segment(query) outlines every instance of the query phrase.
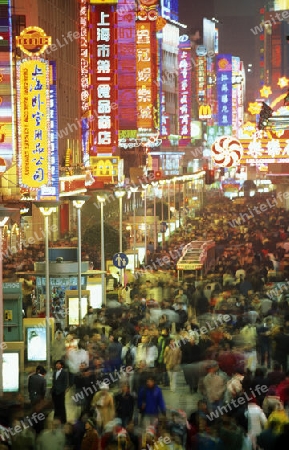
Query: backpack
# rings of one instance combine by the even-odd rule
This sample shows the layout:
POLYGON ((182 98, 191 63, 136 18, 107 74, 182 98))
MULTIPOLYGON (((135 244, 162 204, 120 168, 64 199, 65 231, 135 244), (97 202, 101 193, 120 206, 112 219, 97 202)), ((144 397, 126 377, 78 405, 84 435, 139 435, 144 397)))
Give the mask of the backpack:
POLYGON ((131 349, 131 347, 128 347, 124 360, 125 365, 128 366, 132 366, 133 364, 133 357, 131 349))

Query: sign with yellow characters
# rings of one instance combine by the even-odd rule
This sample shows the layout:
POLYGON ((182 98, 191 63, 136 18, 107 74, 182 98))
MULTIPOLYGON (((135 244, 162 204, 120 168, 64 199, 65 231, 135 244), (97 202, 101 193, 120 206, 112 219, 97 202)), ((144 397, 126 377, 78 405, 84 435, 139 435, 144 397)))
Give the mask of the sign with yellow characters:
POLYGON ((36 189, 48 184, 51 178, 50 155, 50 126, 49 79, 49 62, 40 58, 34 58, 32 59, 18 61, 16 73, 17 79, 17 94, 18 122, 19 166, 19 181, 21 186, 36 189))

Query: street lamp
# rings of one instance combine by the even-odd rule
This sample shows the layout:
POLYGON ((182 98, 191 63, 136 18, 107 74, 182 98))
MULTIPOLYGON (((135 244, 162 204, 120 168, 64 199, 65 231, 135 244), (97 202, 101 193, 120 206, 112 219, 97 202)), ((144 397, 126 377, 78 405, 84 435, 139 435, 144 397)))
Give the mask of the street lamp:
POLYGON ((133 241, 134 259, 134 272, 136 268, 136 192, 138 191, 138 187, 137 186, 133 187, 131 185, 130 189, 133 194, 133 231, 133 241))
MULTIPOLYGON (((117 187, 114 192, 115 197, 119 199, 119 252, 122 253, 123 246, 122 240, 123 242, 122 236, 122 232, 123 212, 123 204, 122 200, 124 196, 126 193, 126 191, 124 187, 117 187)), ((122 286, 123 280, 123 269, 120 269, 120 274, 119 281, 122 286)))
POLYGON ((50 287, 49 264, 49 217, 52 213, 56 211, 57 206, 59 206, 60 202, 39 201, 34 203, 34 205, 39 208, 40 211, 44 218, 44 227, 45 249, 45 269, 46 291, 46 311, 45 315, 46 323, 46 350, 47 368, 47 372, 49 376, 50 374, 50 320, 50 287))
POLYGON ((90 196, 82 195, 71 196, 67 197, 73 202, 73 207, 76 208, 77 212, 77 227, 78 247, 77 245, 78 251, 78 288, 79 308, 78 307, 79 328, 81 325, 81 303, 82 295, 81 282, 82 264, 81 251, 82 253, 81 244, 81 210, 86 201, 90 198, 90 196))
POLYGON ((147 197, 146 193, 149 186, 149 184, 143 182, 142 187, 144 191, 144 230, 144 235, 145 241, 144 239, 145 255, 145 265, 147 265, 147 197))
POLYGON ((156 210, 156 197, 158 190, 158 181, 154 181, 150 184, 152 184, 154 193, 154 248, 155 252, 157 250, 158 242, 157 235, 158 237, 157 228, 156 210))
POLYGON ((101 271, 102 271, 101 275, 102 295, 102 304, 103 306, 106 302, 106 293, 105 272, 105 262, 104 241, 104 218, 103 207, 106 200, 107 199, 103 196, 97 195, 97 200, 99 201, 101 208, 101 271))
POLYGON ((4 303, 3 296, 3 238, 3 228, 8 221, 10 217, 20 211, 12 208, 6 208, 1 206, 0 209, 0 281, 1 285, 0 290, 0 396, 4 395, 3 394, 3 352, 4 332, 4 325, 3 304, 4 303))

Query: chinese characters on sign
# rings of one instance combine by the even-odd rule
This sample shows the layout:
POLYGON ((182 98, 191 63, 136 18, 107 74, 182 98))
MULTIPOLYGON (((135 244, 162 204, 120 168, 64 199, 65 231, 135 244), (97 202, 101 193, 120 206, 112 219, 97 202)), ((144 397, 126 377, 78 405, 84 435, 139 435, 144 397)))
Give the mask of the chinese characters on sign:
POLYGON ((154 120, 153 103, 155 99, 154 96, 152 80, 154 79, 152 50, 153 50, 151 36, 153 24, 149 21, 145 22, 136 22, 136 49, 137 55, 136 59, 137 81, 137 103, 138 117, 137 124, 138 128, 151 129, 154 127, 154 120))
POLYGON ((51 76, 50 83, 50 128, 51 160, 51 186, 42 186, 38 193, 38 200, 59 200, 59 166, 58 143, 58 137, 57 102, 57 98, 56 61, 50 61, 50 72, 51 76))
POLYGON ((80 93, 82 114, 86 113, 89 109, 89 65, 88 42, 88 7, 87 0, 81 0, 80 7, 80 75, 81 91, 80 93))
POLYGON ((218 125, 223 126, 232 126, 232 56, 225 54, 217 55, 216 67, 217 69, 217 88, 218 110, 218 125))
POLYGON ((244 150, 243 156, 241 160, 241 164, 263 164, 284 163, 288 159, 289 153, 289 139, 270 139, 272 140, 264 139, 261 140, 257 139, 251 139, 249 140, 240 140, 243 146, 244 150))
POLYGON ((197 94, 199 105, 206 105, 207 103, 207 57, 205 56, 198 56, 197 59, 197 94))
POLYGON ((161 106, 160 104, 161 110, 161 126, 160 135, 162 138, 164 143, 164 139, 168 139, 168 137, 170 134, 170 125, 169 116, 166 112, 166 105, 165 98, 165 94, 163 91, 161 94, 161 106))
POLYGON ((179 85, 179 146, 184 146, 188 145, 191 141, 191 109, 192 87, 192 78, 191 55, 191 47, 189 37, 186 41, 180 38, 179 49, 178 61, 179 77, 178 81, 179 85))
POLYGON ((117 28, 118 50, 118 64, 117 69, 118 91, 118 103, 121 113, 119 116, 119 130, 136 130, 137 128, 136 78, 136 43, 135 39, 136 31, 136 25, 135 18, 136 14, 135 9, 135 0, 119 0, 117 8, 117 13, 118 21, 117 28))
POLYGON ((90 156, 95 156, 97 152, 101 153, 112 154, 117 141, 117 133, 118 127, 115 106, 116 91, 117 87, 116 66, 116 42, 115 38, 116 14, 113 9, 115 7, 106 5, 102 6, 97 5, 91 8, 91 24, 93 25, 92 38, 90 41, 91 59, 90 58, 91 73, 95 74, 93 80, 93 90, 91 96, 91 101, 96 105, 95 110, 96 119, 93 124, 93 144, 90 148, 90 156))
POLYGON ((6 171, 11 166, 13 157, 12 125, 12 120, 13 116, 12 109, 12 66, 10 62, 11 36, 10 30, 12 30, 11 21, 11 11, 8 0, 3 0, 1 6, 2 17, 1 22, 1 30, 2 38, 0 49, 0 175, 6 171))
POLYGON ((39 58, 35 58, 30 60, 22 60, 17 63, 17 83, 18 105, 19 149, 19 172, 20 185, 31 188, 40 188, 41 186, 49 184, 51 176, 50 147, 50 119, 49 82, 49 62, 39 58))
MULTIPOLYGON (((234 136, 238 136, 239 123, 239 119, 238 112, 239 114, 238 99, 238 93, 240 89, 240 83, 234 83, 232 86, 232 126, 233 134, 234 136)), ((239 75, 240 71, 240 58, 238 57, 234 57, 233 55, 232 60, 232 75, 235 76, 239 75)))

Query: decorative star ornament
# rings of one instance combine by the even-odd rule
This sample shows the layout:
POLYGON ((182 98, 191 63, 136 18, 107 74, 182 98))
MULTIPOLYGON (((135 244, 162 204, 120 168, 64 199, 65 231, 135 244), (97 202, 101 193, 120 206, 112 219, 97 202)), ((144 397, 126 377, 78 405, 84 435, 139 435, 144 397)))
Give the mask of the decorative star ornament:
POLYGON ((279 88, 284 88, 284 87, 288 86, 289 83, 289 79, 285 77, 280 77, 282 78, 279 78, 277 85, 281 87, 279 88))
POLYGON ((268 98, 272 93, 271 87, 269 86, 264 85, 260 90, 260 94, 262 97, 263 98, 268 98))
POLYGON ((262 106, 262 104, 257 102, 250 102, 249 105, 248 110, 252 115, 259 114, 261 110, 262 106))

